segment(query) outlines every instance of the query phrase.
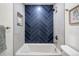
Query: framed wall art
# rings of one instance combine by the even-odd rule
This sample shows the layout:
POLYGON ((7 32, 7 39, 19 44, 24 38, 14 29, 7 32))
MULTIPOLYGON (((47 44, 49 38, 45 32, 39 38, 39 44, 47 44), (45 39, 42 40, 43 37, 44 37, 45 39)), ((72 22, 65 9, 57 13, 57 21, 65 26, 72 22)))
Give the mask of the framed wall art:
POLYGON ((72 8, 69 12, 69 23, 72 24, 79 24, 79 5, 75 6, 77 7, 72 8))

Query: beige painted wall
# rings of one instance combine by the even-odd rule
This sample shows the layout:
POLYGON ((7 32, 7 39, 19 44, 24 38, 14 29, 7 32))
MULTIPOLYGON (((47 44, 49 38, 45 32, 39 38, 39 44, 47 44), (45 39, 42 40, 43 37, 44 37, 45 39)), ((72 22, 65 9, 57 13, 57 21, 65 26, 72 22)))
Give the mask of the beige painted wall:
POLYGON ((6 31, 6 43, 7 49, 0 54, 1 55, 10 55, 8 56, 13 55, 13 4, 9 3, 0 3, 0 25, 4 25, 6 28, 7 26, 11 28, 7 30, 6 31))
MULTIPOLYGON (((79 25, 70 25, 69 22, 69 11, 65 11, 65 43, 70 46, 79 51, 79 45, 78 47, 79 43, 79 25)), ((65 4, 65 9, 71 10, 73 8, 78 5, 79 5, 79 4, 71 3, 69 4, 65 4)))

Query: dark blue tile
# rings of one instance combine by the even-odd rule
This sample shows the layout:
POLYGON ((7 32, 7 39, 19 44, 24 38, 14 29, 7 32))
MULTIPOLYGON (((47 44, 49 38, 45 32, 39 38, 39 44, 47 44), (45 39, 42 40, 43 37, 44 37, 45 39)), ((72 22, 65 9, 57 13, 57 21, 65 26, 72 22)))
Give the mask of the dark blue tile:
POLYGON ((53 5, 25 5, 25 43, 53 43, 53 5))

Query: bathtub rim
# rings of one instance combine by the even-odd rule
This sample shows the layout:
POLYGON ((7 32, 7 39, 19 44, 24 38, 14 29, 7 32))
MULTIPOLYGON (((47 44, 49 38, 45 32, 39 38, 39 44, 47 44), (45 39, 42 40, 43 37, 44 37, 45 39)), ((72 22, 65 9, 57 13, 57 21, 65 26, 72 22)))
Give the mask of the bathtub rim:
MULTIPOLYGON (((27 54, 26 55, 24 54, 22 55, 22 54, 18 54, 18 51, 20 51, 20 50, 24 45, 34 45, 34 44, 23 44, 23 46, 21 46, 21 48, 18 49, 18 51, 16 51, 15 56, 60 56, 62 55, 60 50, 56 47, 58 54, 57 53, 54 53, 54 54, 49 54, 49 55, 48 54, 46 55, 46 54, 40 54, 40 55, 39 54, 27 54)), ((43 44, 43 45, 50 45, 50 44, 43 44)), ((54 44, 51 44, 52 45, 55 47, 55 45, 54 44)), ((39 45, 38 43, 37 45, 39 45)), ((42 44, 39 44, 42 45, 42 44)), ((36 44, 35 44, 36 45, 36 44)))

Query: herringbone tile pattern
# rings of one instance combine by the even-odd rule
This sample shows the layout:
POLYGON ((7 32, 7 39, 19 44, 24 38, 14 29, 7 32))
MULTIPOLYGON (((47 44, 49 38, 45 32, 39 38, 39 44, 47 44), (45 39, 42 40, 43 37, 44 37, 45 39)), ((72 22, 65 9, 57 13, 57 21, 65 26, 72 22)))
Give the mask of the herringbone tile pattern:
POLYGON ((52 11, 53 6, 51 5, 26 5, 25 8, 25 43, 53 43, 53 9, 52 11), (40 10, 37 9, 40 8, 40 10))

